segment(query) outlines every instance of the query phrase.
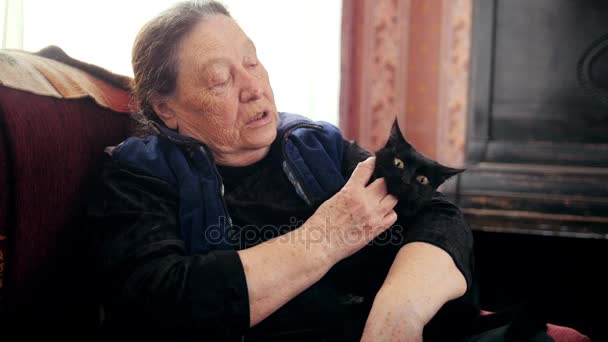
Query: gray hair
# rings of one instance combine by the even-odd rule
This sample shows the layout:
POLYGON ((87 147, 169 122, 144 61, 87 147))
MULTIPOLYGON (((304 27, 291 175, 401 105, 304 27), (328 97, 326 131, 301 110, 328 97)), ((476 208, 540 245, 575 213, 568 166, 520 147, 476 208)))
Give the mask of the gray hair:
MULTIPOLYGON (((190 0, 178 3, 162 12, 144 25, 137 35, 132 49, 132 64, 134 75, 132 90, 132 96, 140 111, 135 115, 137 120, 141 122, 153 121, 159 124, 165 125, 154 111, 151 100, 154 96, 170 95, 175 91, 178 73, 177 48, 184 36, 188 33, 201 21, 215 15, 223 15, 231 17, 230 13, 224 5, 215 1, 190 0)), ((151 131, 145 127, 139 127, 142 132, 151 131)))

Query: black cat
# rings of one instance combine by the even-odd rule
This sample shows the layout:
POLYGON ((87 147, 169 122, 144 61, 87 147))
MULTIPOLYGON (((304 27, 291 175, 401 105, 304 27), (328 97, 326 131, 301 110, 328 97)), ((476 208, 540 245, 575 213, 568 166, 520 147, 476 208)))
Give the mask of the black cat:
POLYGON ((402 215, 412 215, 420 209, 423 204, 431 198, 438 187, 451 177, 464 171, 464 169, 457 169, 444 166, 426 157, 417 151, 403 136, 395 119, 387 145, 376 152, 376 161, 374 173, 374 178, 384 177, 387 185, 387 189, 389 193, 400 199, 396 209, 402 215))
MULTIPOLYGON (((387 144, 376 152, 376 161, 373 179, 384 177, 387 185, 387 191, 397 197, 399 201, 396 210, 400 216, 414 214, 431 198, 438 187, 451 177, 466 170, 446 167, 418 152, 403 136, 395 120, 387 144)), ((480 316, 471 321, 461 322, 458 330, 465 335, 486 334, 480 341, 489 342, 513 342, 524 341, 545 342, 551 340, 546 333, 546 321, 538 308, 528 303, 520 306, 503 310, 490 315, 480 316)), ((473 312, 462 313, 464 318, 477 315, 473 312)), ((472 306, 466 310, 479 310, 472 306)))

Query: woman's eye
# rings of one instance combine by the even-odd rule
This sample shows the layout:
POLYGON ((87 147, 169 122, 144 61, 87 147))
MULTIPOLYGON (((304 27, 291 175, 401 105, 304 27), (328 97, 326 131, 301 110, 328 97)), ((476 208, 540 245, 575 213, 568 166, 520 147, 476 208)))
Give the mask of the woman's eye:
POLYGON ((405 167, 405 163, 401 160, 397 158, 394 158, 394 166, 395 166, 400 169, 404 169, 405 167))
POLYGON ((422 175, 420 175, 416 177, 416 180, 423 185, 428 185, 429 183, 429 182, 428 178, 422 175))
POLYGON ((248 68, 254 68, 258 66, 259 64, 259 59, 258 61, 257 57, 251 56, 244 59, 244 65, 248 68))
POLYGON ((212 83, 214 88, 226 86, 229 81, 229 78, 224 78, 226 79, 214 79, 212 83))

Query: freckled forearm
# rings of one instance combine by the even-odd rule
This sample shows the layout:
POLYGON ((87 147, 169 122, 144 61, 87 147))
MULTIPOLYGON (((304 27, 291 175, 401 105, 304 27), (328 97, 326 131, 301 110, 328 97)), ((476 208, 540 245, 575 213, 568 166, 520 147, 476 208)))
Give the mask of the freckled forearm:
POLYGON ((330 259, 325 257, 322 247, 319 243, 311 243, 306 239, 311 237, 306 233, 307 226, 302 226, 297 230, 248 249, 238 252, 244 267, 248 289, 250 309, 250 326, 256 325, 290 300, 319 280, 333 265, 330 259))
POLYGON ((447 301, 458 298, 465 293, 467 285, 464 277, 448 253, 433 245, 421 242, 414 242, 403 246, 397 255, 381 289, 377 295, 382 296, 387 296, 404 305, 418 316, 426 324, 447 301))

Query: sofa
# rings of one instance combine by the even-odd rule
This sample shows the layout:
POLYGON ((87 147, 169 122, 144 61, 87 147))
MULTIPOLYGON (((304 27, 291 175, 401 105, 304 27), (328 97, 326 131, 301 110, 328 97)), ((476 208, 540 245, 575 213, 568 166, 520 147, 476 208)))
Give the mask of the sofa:
MULTIPOLYGON (((69 57, 59 47, 50 47, 35 53, 13 50, 0 50, 0 339, 11 331, 21 336, 42 334, 47 338, 53 336, 65 340, 93 341, 104 313, 95 297, 95 285, 85 257, 87 252, 83 237, 83 220, 86 213, 86 201, 99 168, 103 150, 106 146, 115 145, 129 135, 132 122, 129 115, 133 108, 129 94, 130 79, 69 57)), ((549 331, 556 341, 572 342, 589 341, 587 337, 570 328, 550 325, 549 331)))
POLYGON ((106 72, 99 68, 72 60, 59 49, 51 47, 36 54, 8 50, 0 51, 0 325, 0 335, 11 329, 20 335, 42 333, 75 340, 95 330, 99 322, 99 306, 94 302, 82 242, 82 224, 86 209, 86 199, 99 164, 104 147, 117 144, 128 135, 130 123, 128 83, 126 79, 106 72))

